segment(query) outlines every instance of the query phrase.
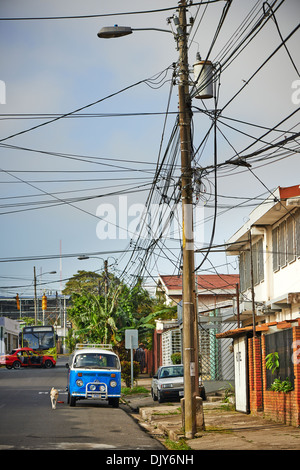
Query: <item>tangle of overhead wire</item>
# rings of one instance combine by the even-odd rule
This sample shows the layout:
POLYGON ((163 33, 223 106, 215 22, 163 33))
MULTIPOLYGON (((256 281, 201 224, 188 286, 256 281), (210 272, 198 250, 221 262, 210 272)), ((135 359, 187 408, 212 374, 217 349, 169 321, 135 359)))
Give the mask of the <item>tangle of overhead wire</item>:
POLYGON ((18 132, 4 138, 0 139, 0 142, 3 142, 14 137, 21 135, 55 122, 59 120, 70 116, 83 110, 96 105, 106 100, 116 96, 125 92, 143 83, 146 83, 158 77, 172 66, 168 66, 168 67, 158 74, 156 74, 149 78, 141 80, 137 82, 127 86, 113 93, 88 104, 80 107, 72 111, 63 114, 51 119, 44 122, 18 132))
MULTIPOLYGON (((251 37, 252 34, 253 36, 253 32, 259 28, 259 31, 266 22, 262 25, 263 19, 266 19, 264 14, 256 24, 254 28, 253 27, 251 31, 248 35, 247 38, 251 37)), ((284 40, 283 41, 283 45, 288 39, 288 38, 292 36, 296 30, 295 28, 295 30, 291 32, 289 36, 284 40)), ((279 46, 279 48, 273 52, 273 54, 263 63, 261 67, 272 57, 272 55, 276 53, 277 51, 281 46, 279 46)), ((212 240, 214 235, 214 230, 215 224, 213 224, 212 235, 212 240)), ((253 76, 261 69, 258 69, 251 78, 253 78, 253 76)), ((245 40, 244 40, 242 44, 241 42, 239 47, 243 44, 245 40)), ((237 50, 238 49, 235 49, 235 54, 237 50)), ((202 264, 198 266, 201 266, 204 263, 200 263, 202 264)), ((215 218, 216 216, 216 210, 215 212, 215 218)), ((215 121, 215 126, 216 124, 216 119, 215 121)), ((215 184, 215 188, 216 190, 216 186, 215 184)), ((275 3, 274 1, 273 5, 275 3)), ((200 267, 196 268, 198 269, 200 267)), ((234 97, 235 98, 236 94, 234 97)), ((229 104, 228 102, 227 105, 229 104)))
MULTIPOLYGON (((36 20, 56 20, 79 19, 86 19, 104 17, 118 16, 137 15, 145 14, 158 13, 166 11, 174 10, 178 8, 178 5, 159 9, 136 11, 129 11, 131 12, 126 11, 113 13, 109 13, 89 15, 79 15, 59 16, 37 17, 10 17, 0 18, 1 21, 24 21, 29 20, 27 21, 36 20)), ((220 2, 225 0, 201 0, 203 1, 193 3, 194 6, 206 4, 211 4, 220 2)))
POLYGON ((269 5, 267 1, 266 0, 263 4, 263 8, 265 12, 266 15, 269 14, 271 15, 276 27, 281 40, 284 44, 284 47, 296 72, 299 77, 300 77, 300 74, 298 69, 294 61, 284 40, 282 35, 274 12, 272 6, 269 5), (268 10, 265 10, 265 5, 269 6, 268 7, 268 10))

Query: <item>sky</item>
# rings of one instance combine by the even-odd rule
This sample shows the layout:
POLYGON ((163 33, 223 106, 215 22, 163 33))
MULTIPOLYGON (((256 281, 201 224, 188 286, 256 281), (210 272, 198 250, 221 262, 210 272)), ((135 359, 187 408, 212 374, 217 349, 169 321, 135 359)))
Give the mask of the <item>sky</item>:
MULTIPOLYGON (((147 284, 153 286, 159 274, 178 274, 181 263, 181 235, 180 206, 172 224, 152 248, 156 228, 155 214, 168 215, 179 193, 180 155, 178 148, 178 132, 174 131, 178 110, 178 49, 174 35, 178 1, 164 0, 124 1, 30 0, 0 0, 0 46, 1 50, 0 95, 0 214, 1 220, 0 269, 0 296, 33 295, 33 272, 35 266, 39 292, 60 292, 66 281, 79 270, 102 271, 105 258, 111 271, 129 284, 141 274, 147 284), (102 27, 116 24, 142 30, 122 38, 101 39, 96 36, 102 27), (137 216, 147 206, 148 231, 142 230, 137 216)), ((201 168, 201 182, 193 188, 199 190, 194 209, 196 249, 225 243, 247 220, 254 207, 265 200, 275 188, 300 184, 299 146, 296 139, 250 158, 251 168, 224 165, 218 168, 216 181, 213 170, 214 160, 218 164, 272 145, 299 132, 298 116, 300 92, 299 29, 300 6, 298 0, 269 1, 270 10, 265 2, 254 0, 244 2, 233 0, 223 20, 226 2, 196 3, 188 8, 187 19, 194 18, 193 26, 188 28, 190 79, 193 88, 193 66, 197 51, 215 65, 217 100, 192 99, 193 167, 196 173, 201 168), (211 127, 216 110, 218 116, 215 136, 211 127), (215 192, 217 200, 214 237, 211 241, 215 210, 215 192)), ((210 253, 203 265, 203 253, 196 254, 195 266, 201 265, 201 273, 238 273, 237 257, 227 256, 225 252, 210 253)))

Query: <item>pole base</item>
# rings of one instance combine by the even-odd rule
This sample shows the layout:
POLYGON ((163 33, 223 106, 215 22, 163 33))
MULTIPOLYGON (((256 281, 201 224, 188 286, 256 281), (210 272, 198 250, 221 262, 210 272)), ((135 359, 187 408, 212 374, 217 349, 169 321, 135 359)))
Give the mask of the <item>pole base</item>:
MULTIPOLYGON (((205 430, 205 425, 203 407, 203 401, 201 397, 197 396, 196 396, 194 401, 195 411, 195 418, 193 421, 192 426, 192 430, 185 431, 185 438, 190 439, 194 438, 195 434, 199 431, 205 430)), ((180 400, 181 404, 182 422, 182 427, 184 430, 186 429, 185 424, 185 397, 180 400)))

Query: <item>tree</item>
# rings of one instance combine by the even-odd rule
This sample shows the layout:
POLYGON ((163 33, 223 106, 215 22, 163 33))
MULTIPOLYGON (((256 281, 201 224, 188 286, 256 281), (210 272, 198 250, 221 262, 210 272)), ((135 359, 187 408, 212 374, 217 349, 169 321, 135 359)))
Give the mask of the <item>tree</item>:
POLYGON ((159 303, 156 299, 152 298, 147 290, 143 288, 141 279, 140 278, 133 288, 131 288, 124 286, 118 300, 118 313, 117 324, 119 328, 119 332, 122 336, 125 335, 125 329, 130 328, 138 329, 139 337, 139 341, 145 343, 147 347, 151 347, 152 341, 152 333, 155 328, 155 320, 159 318, 164 319, 169 318, 173 318, 177 311, 177 307, 167 307, 166 305, 159 303))
POLYGON ((104 277, 94 272, 90 271, 79 270, 73 277, 68 280, 65 287, 63 291, 62 290, 63 295, 71 295, 75 293, 89 292, 95 294, 99 293, 99 284, 101 287, 101 283, 104 277))
POLYGON ((78 342, 109 343, 120 346, 124 340, 126 328, 134 328, 139 330, 139 340, 150 347, 152 342, 152 333, 155 327, 155 318, 172 318, 176 312, 176 307, 167 307, 151 297, 148 291, 142 287, 142 282, 140 278, 133 287, 127 286, 109 272, 109 288, 107 294, 97 291, 97 283, 102 277, 92 272, 79 271, 67 284, 65 291, 71 293, 71 301, 72 305, 67 314, 75 329, 74 333, 78 342))
POLYGON ((84 293, 88 292, 97 295, 105 295, 105 281, 108 281, 108 287, 116 287, 120 284, 120 280, 115 276, 111 272, 106 275, 105 271, 100 274, 90 271, 79 270, 75 275, 67 281, 65 288, 62 292, 65 295, 71 295, 74 293, 84 293))
POLYGON ((116 335, 117 330, 114 317, 115 311, 116 311, 115 296, 109 298, 88 293, 84 294, 75 294, 72 295, 72 306, 68 313, 68 317, 76 328, 76 335, 80 338, 82 338, 82 342, 87 341, 93 343, 102 343, 115 342, 114 336, 116 335))

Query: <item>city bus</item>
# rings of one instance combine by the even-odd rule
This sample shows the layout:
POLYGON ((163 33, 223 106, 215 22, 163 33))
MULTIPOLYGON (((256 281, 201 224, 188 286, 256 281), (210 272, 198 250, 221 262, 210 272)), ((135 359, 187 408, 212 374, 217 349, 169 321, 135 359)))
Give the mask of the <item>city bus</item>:
POLYGON ((36 352, 43 355, 53 356, 57 361, 57 350, 56 346, 57 336, 53 326, 25 326, 19 335, 19 343, 20 347, 27 347, 31 348, 36 352))

